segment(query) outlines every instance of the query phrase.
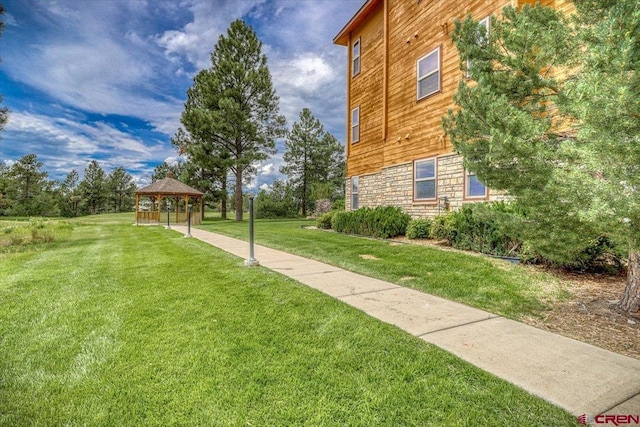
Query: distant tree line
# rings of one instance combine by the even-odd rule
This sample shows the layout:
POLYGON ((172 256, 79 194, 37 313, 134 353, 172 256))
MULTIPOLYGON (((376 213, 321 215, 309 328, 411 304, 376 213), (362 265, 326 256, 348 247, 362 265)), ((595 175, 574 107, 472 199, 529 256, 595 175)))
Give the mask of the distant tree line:
POLYGON ((85 169, 83 179, 76 170, 72 170, 63 181, 49 180, 47 172, 42 170, 43 163, 37 160, 37 154, 28 154, 11 165, 0 164, 0 216, 60 216, 69 217, 110 212, 123 212, 132 211, 135 201, 136 186, 132 177, 123 167, 117 167, 107 174, 97 161, 92 160, 85 169))

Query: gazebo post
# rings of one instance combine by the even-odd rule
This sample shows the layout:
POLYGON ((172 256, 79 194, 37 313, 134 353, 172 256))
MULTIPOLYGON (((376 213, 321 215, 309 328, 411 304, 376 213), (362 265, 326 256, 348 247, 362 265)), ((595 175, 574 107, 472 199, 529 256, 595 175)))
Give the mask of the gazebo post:
POLYGON ((158 221, 159 225, 161 222, 162 204, 163 201, 165 197, 166 196, 160 195, 158 197, 158 221))
POLYGON ((139 203, 139 194, 136 193, 135 208, 135 223, 134 225, 138 226, 138 221, 139 203))
POLYGON ((188 208, 190 196, 186 195, 188 196, 184 196, 185 206, 186 219, 188 222, 189 216, 189 210, 188 208))
POLYGON ((200 197, 200 223, 201 225, 204 221, 204 210, 203 197, 200 197))

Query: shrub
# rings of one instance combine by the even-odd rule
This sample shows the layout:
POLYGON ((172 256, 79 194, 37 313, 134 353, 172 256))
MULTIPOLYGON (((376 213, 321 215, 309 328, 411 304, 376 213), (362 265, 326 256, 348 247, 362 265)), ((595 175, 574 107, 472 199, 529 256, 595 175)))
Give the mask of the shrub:
POLYGON ((427 218, 422 219, 416 219, 410 221, 407 227, 406 233, 406 237, 410 239, 426 238, 430 238, 430 231, 433 221, 427 218))
POLYGON ((509 204, 501 202, 495 203, 478 203, 465 205, 459 210, 435 218, 431 228, 431 237, 440 240, 445 240, 452 246, 459 249, 468 250, 499 256, 512 256, 517 255, 522 243, 519 231, 522 219, 509 204))
POLYGON ((345 200, 344 196, 333 201, 331 209, 333 210, 340 211, 344 211, 345 209, 345 200))
POLYGON ((522 245, 522 239, 519 232, 522 219, 514 210, 512 206, 503 202, 496 203, 480 203, 464 205, 462 209, 455 215, 455 223, 456 233, 452 243, 455 248, 475 251, 488 254, 502 256, 515 256, 522 245))
POLYGON ((333 218, 335 212, 326 212, 321 215, 318 219, 317 224, 317 228, 324 229, 330 229, 332 228, 332 224, 333 218))
POLYGON ((454 238, 456 230, 454 228, 455 217, 454 219, 455 212, 448 213, 450 214, 436 216, 432 222, 430 230, 430 238, 438 240, 445 240, 451 245, 454 238))
POLYGON ((332 224, 334 230, 342 233, 355 234, 381 238, 387 238, 405 234, 407 226, 410 220, 410 216, 397 207, 389 206, 382 206, 374 209, 366 208, 361 208, 355 211, 345 212, 337 212, 334 216, 332 224))
POLYGON ((559 251, 556 247, 552 250, 539 244, 538 240, 526 241, 521 255, 527 262, 541 264, 554 268, 558 268, 572 271, 606 273, 619 273, 624 270, 624 255, 623 246, 616 243, 607 235, 602 234, 597 236, 586 238, 583 246, 578 248, 566 247, 564 251, 559 251))
POLYGON ((299 208, 297 203, 292 194, 291 189, 284 184, 274 184, 274 188, 269 192, 261 189, 254 201, 255 217, 259 219, 288 218, 292 218, 298 216, 299 208))

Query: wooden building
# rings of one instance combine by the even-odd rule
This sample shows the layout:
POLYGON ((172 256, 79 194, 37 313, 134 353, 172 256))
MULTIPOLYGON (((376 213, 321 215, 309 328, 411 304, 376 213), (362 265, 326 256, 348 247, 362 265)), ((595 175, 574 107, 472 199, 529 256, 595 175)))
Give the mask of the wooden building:
POLYGON ((163 210, 168 217, 167 220, 174 223, 186 223, 190 214, 191 218, 191 224, 196 225, 201 224, 204 218, 204 208, 203 201, 204 193, 185 184, 175 179, 170 175, 136 191, 135 210, 135 224, 163 224, 163 210), (142 208, 140 201, 144 198, 149 199, 148 207, 142 208), (173 212, 173 213, 168 212, 167 204, 173 212), (190 204, 193 199, 196 203, 194 205, 190 204))
MULTIPOLYGON (((460 58, 451 36, 456 19, 463 19, 468 15, 489 25, 489 17, 500 13, 505 6, 535 5, 535 0, 367 0, 364 4, 334 39, 334 43, 348 47, 347 88, 347 154, 346 205, 348 210, 366 206, 393 205, 401 207, 414 217, 428 217, 459 207, 465 202, 504 199, 504 195, 493 193, 463 168, 461 157, 455 154, 441 126, 441 119, 454 104, 452 99, 460 80, 467 77, 460 69, 460 58)), ((573 6, 568 0, 543 0, 542 4, 566 10, 573 6)))

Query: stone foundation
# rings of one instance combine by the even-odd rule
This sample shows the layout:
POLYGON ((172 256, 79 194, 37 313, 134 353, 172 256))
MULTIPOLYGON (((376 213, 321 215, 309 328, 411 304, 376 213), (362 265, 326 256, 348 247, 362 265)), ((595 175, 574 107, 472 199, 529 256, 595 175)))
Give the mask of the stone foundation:
MULTIPOLYGON (((509 197, 504 194, 489 190, 488 197, 481 199, 465 199, 465 178, 462 157, 456 154, 448 154, 437 157, 437 176, 436 201, 413 201, 413 162, 383 168, 380 173, 359 176, 359 191, 358 195, 359 207, 371 207, 390 205, 400 207, 414 218, 433 217, 437 215, 444 214, 451 210, 457 210, 465 203, 471 203, 481 201, 491 201, 504 200, 509 197)), ((351 211, 351 181, 348 177, 345 182, 346 196, 346 209, 351 211)))

